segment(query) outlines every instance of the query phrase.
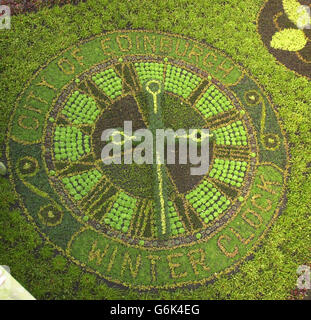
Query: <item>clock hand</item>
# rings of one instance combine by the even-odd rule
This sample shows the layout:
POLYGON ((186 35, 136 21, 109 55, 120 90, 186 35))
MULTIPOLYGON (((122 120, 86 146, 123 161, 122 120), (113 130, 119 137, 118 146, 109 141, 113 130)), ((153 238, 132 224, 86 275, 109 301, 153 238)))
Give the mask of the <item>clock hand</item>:
POLYGON ((154 114, 157 114, 158 112, 158 104, 157 97, 161 92, 161 85, 160 81, 154 80, 150 80, 152 81, 147 82, 146 87, 147 92, 151 94, 153 99, 153 110, 154 114), (154 87, 153 88, 150 86, 154 85, 154 87))
MULTIPOLYGON (((160 237, 163 236, 163 237, 167 235, 169 231, 169 227, 167 223, 168 207, 168 203, 167 192, 165 184, 167 178, 165 166, 160 162, 165 159, 161 159, 159 152, 157 150, 153 150, 153 160, 155 184, 155 189, 154 198, 156 205, 156 210, 160 219, 160 226, 159 231, 160 237)), ((150 104, 149 117, 149 128, 152 132, 153 136, 153 146, 156 146, 155 140, 156 138, 156 129, 164 129, 160 107, 160 101, 162 90, 162 86, 160 81, 156 80, 151 80, 146 83, 145 87, 146 91, 149 95, 148 99, 150 104)))
MULTIPOLYGON (((168 196, 166 186, 168 179, 165 165, 163 163, 164 159, 161 159, 161 155, 155 149, 153 152, 153 159, 155 187, 154 198, 156 205, 156 213, 160 220, 159 236, 165 237, 169 232, 170 230, 168 222, 168 196)), ((149 106, 149 128, 153 135, 153 146, 156 146, 156 129, 165 129, 161 112, 161 94, 163 93, 161 81, 155 80, 150 80, 145 85, 145 92, 146 90, 149 106)), ((189 141, 189 143, 194 143, 199 146, 204 141, 215 138, 213 133, 205 133, 204 130, 199 130, 182 136, 175 136, 176 141, 183 138, 189 141)))

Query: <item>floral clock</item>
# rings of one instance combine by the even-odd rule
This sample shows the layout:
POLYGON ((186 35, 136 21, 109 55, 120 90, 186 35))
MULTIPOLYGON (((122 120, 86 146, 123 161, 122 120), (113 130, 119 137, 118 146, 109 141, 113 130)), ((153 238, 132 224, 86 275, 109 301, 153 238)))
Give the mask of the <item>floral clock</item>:
POLYGON ((309 0, 271 0, 266 2, 262 8, 258 17, 258 31, 262 38, 263 42, 270 52, 279 62, 300 75, 311 78, 311 5, 309 0))
POLYGON ((11 176, 25 213, 41 234, 63 254, 84 268, 111 282, 142 289, 169 288, 210 281, 214 277, 233 270, 252 253, 284 206, 288 159, 287 143, 271 101, 258 84, 242 68, 221 52, 209 46, 181 36, 147 31, 115 31, 81 42, 50 61, 38 71, 20 96, 10 122, 7 143, 7 154, 11 176), (209 129, 213 136, 209 146, 209 170, 203 175, 190 175, 191 164, 104 164, 101 154, 104 144, 101 138, 104 129, 123 127, 124 121, 131 121, 134 130, 144 128, 209 129), (149 114, 152 101, 157 101, 162 118, 154 120, 149 114), (152 83, 158 86, 153 92, 148 86, 152 83), (154 100, 157 93, 161 99, 154 100))

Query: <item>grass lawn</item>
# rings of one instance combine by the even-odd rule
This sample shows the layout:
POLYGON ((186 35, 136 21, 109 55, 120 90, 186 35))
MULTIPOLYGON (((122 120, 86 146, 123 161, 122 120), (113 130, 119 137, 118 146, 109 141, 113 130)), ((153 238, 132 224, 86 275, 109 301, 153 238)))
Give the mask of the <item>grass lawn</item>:
POLYGON ((271 99, 278 113, 287 137, 289 148, 289 176, 286 187, 286 206, 256 250, 235 272, 217 277, 208 284, 179 288, 172 290, 159 289, 142 291, 108 283, 97 274, 85 270, 61 254, 42 237, 22 212, 14 188, 7 176, 0 176, 0 265, 10 265, 12 274, 36 299, 289 299, 291 290, 296 288, 298 266, 311 263, 311 213, 310 203, 311 181, 311 124, 310 109, 311 93, 310 80, 290 70, 278 62, 265 46, 258 31, 257 20, 261 9, 265 2, 261 0, 228 1, 196 0, 122 0, 90 0, 77 4, 43 9, 37 12, 12 16, 11 30, 0 30, 0 106, 1 110, 0 125, 0 161, 6 161, 6 139, 8 124, 14 108, 15 102, 33 75, 40 67, 67 48, 81 41, 108 31, 131 29, 140 29, 178 34, 206 43, 228 55, 260 84, 271 99))

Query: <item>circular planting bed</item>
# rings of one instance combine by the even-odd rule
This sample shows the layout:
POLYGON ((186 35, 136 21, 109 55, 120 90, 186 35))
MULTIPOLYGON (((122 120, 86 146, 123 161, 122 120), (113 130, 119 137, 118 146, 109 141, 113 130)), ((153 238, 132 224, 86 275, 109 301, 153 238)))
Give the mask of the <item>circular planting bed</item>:
POLYGON ((181 36, 143 31, 114 31, 83 42, 67 50, 40 69, 33 78, 18 100, 9 125, 7 156, 12 179, 26 214, 46 239, 65 255, 82 267, 114 283, 141 289, 170 288, 207 282, 217 275, 233 270, 252 253, 280 212, 284 204, 288 164, 288 153, 286 140, 270 99, 254 79, 242 68, 221 52, 209 46, 181 36), (144 129, 208 129, 213 137, 209 146, 209 170, 203 175, 192 175, 190 160, 185 164, 104 164, 101 158, 103 148, 102 131, 111 128, 123 128, 125 121, 131 121, 133 130, 144 129), (150 113, 151 106, 157 107, 162 117, 155 119, 150 113))
POLYGON ((311 70, 311 42, 310 11, 311 5, 309 0, 270 0, 265 3, 258 17, 258 30, 262 38, 264 44, 270 52, 277 60, 280 63, 299 74, 310 78, 311 70))

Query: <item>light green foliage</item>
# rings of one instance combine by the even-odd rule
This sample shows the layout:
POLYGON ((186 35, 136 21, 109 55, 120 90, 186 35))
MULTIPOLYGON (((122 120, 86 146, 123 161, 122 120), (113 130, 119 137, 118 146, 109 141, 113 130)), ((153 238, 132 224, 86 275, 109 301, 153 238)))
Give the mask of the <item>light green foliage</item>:
POLYGON ((139 63, 135 63, 135 65, 140 82, 143 84, 152 79, 157 80, 161 80, 159 81, 163 82, 163 76, 164 64, 160 63, 148 62, 145 63, 143 62, 139 63))
POLYGON ((54 144, 55 160, 70 160, 75 161, 85 154, 90 152, 90 139, 88 135, 84 135, 80 130, 75 127, 64 127, 59 126, 55 128, 54 144))
POLYGON ((207 90, 202 97, 198 102, 195 107, 203 114, 205 118, 208 118, 224 112, 229 110, 233 108, 233 106, 226 96, 213 85, 211 85, 207 90))
POLYGON ((184 234, 185 232, 184 225, 183 225, 181 220, 176 211, 176 210, 172 201, 168 201, 168 216, 170 225, 171 233, 174 237, 175 236, 179 234, 184 234))
POLYGON ((238 161, 218 159, 215 159, 215 161, 212 169, 210 172, 209 176, 220 181, 231 185, 234 187, 240 188, 242 185, 247 167, 247 163, 244 161, 238 161))
POLYGON ((66 177, 62 179, 62 181, 65 186, 65 187, 69 192, 72 197, 76 200, 80 200, 85 196, 86 196, 91 189, 95 186, 100 179, 101 179, 102 175, 98 170, 95 169, 93 170, 76 175, 70 177, 66 177))
POLYGON ((186 195, 186 198, 193 207, 198 212, 205 223, 208 223, 216 218, 221 214, 228 208, 230 204, 230 200, 229 200, 215 188, 212 184, 205 180, 199 185, 199 186, 192 191, 186 195))
POLYGON ((237 146, 247 146, 247 135, 244 127, 242 121, 236 121, 229 125, 222 127, 218 128, 212 132, 216 135, 216 144, 221 145, 225 145, 230 146, 228 145, 237 146))
POLYGON ((137 200, 131 197, 123 192, 122 191, 113 205, 112 209, 105 215, 104 222, 112 228, 123 232, 127 234, 130 224, 131 220, 135 210, 137 200))
POLYGON ((302 28, 303 27, 307 26, 310 21, 310 17, 307 10, 301 10, 301 4, 299 1, 295 0, 282 0, 284 10, 289 19, 296 25, 300 24, 302 28))
POLYGON ((114 99, 122 94, 122 81, 117 75, 113 69, 108 69, 104 71, 97 74, 92 77, 92 79, 98 87, 104 91, 111 99, 114 99))
POLYGON ((80 91, 75 91, 69 98, 64 107, 62 114, 66 115, 70 121, 74 124, 93 124, 100 112, 96 106, 96 103, 93 98, 89 97, 85 94, 78 93, 80 91))
POLYGON ((196 75, 191 73, 184 69, 168 64, 167 67, 165 81, 165 90, 176 94, 186 99, 198 85, 201 81, 200 77, 196 76, 196 75))
POLYGON ((196 237, 198 240, 201 239, 202 236, 201 233, 197 233, 196 236, 196 237))
POLYGON ((286 29, 279 31, 273 35, 272 39, 270 44, 272 48, 290 51, 298 51, 304 48, 307 43, 307 38, 303 31, 298 29, 286 29))
POLYGON ((297 29, 289 28, 282 30, 278 31, 274 34, 270 43, 271 47, 275 49, 290 51, 294 52, 303 49, 306 45, 308 41, 307 37, 303 31, 310 23, 310 16, 309 11, 304 8, 299 1, 295 0, 282 0, 284 10, 287 16, 297 27, 297 29))

